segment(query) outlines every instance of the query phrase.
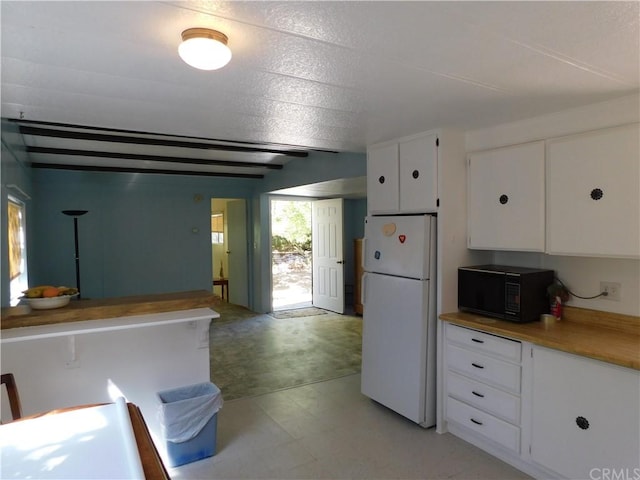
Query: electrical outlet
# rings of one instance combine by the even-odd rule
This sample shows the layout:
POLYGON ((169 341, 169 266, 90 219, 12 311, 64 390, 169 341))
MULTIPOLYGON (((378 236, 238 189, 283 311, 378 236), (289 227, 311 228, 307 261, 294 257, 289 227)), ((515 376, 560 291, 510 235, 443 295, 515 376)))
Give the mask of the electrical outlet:
POLYGON ((601 297, 608 300, 616 301, 620 301, 621 297, 621 284, 617 282, 608 282, 600 281, 600 292, 607 292, 608 295, 601 297))

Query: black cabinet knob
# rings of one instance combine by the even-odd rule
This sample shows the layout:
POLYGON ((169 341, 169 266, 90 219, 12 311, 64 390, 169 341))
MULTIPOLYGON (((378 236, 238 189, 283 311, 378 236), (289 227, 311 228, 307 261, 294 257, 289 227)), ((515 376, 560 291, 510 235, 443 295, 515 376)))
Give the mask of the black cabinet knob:
POLYGON ((576 423, 579 428, 583 430, 584 430, 588 429, 590 425, 587 419, 581 416, 578 416, 576 419, 576 423))
POLYGON ((603 197, 603 193, 602 189, 598 188, 594 188, 591 192, 590 195, 593 200, 599 200, 603 197))
POLYGON ((378 180, 380 184, 384 184, 385 182, 385 178, 384 176, 380 176, 378 180))
POLYGON ((419 176, 419 172, 418 170, 414 170, 412 173, 412 177, 415 179, 417 179, 419 176))
POLYGON ((500 204, 504 205, 509 201, 509 197, 505 194, 502 194, 499 198, 499 200, 500 204))

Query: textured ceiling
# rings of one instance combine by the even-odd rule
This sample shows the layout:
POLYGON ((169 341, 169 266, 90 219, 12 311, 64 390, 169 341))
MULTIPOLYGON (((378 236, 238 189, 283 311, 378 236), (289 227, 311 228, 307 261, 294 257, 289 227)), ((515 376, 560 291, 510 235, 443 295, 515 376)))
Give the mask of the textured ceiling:
MULTIPOLYGON (((640 2, 268 2, 183 2, 1 1, 2 117, 171 135, 336 151, 363 151, 368 144, 439 127, 480 128, 628 95, 640 89, 640 2), (223 70, 209 72, 199 71, 184 64, 176 53, 182 30, 197 26, 215 28, 227 34, 234 58, 223 70)), ((97 164, 107 159, 91 158, 82 161, 97 164)))

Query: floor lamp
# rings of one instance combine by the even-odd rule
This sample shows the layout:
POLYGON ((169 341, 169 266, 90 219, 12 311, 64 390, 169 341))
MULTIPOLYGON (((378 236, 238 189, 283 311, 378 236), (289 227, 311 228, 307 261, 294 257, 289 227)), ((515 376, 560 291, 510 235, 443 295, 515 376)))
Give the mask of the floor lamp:
POLYGON ((79 249, 78 234, 78 217, 89 212, 85 210, 63 210, 62 213, 69 216, 72 216, 74 221, 74 229, 75 251, 75 258, 76 280, 76 287, 78 290, 78 299, 81 298, 80 277, 79 249))

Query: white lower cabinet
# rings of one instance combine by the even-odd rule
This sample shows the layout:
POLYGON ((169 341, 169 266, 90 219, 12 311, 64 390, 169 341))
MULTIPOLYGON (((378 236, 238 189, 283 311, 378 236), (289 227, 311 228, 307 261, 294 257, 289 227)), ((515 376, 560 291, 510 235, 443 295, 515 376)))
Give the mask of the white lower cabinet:
POLYGON ((520 435, 521 343, 516 341, 450 324, 447 324, 445 349, 446 367, 446 417, 448 422, 452 422, 485 438, 489 441, 514 452, 520 452, 520 435))
POLYGON ((640 371, 499 336, 446 322, 444 326, 443 389, 440 396, 444 407, 444 418, 449 431, 537 478, 544 479, 640 480, 640 371))
POLYGON ((533 366, 531 459, 564 477, 575 479, 599 479, 610 478, 631 479, 640 478, 640 372, 541 347, 533 347, 533 366))

